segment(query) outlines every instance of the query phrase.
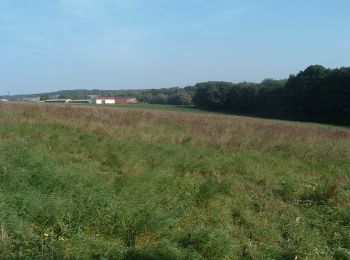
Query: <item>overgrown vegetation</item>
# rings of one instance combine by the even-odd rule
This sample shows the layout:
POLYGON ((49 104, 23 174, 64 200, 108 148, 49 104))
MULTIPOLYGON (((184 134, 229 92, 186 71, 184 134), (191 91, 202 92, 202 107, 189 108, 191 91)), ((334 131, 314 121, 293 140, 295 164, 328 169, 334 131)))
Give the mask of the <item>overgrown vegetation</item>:
POLYGON ((158 104, 139 103, 135 104, 118 104, 112 105, 119 108, 133 109, 150 110, 173 111, 180 112, 202 112, 203 113, 207 112, 200 109, 199 110, 196 106, 184 105, 172 105, 158 104))
POLYGON ((197 84, 195 87, 194 103, 200 107, 215 110, 224 110, 228 112, 281 118, 307 121, 324 122, 350 125, 350 68, 331 69, 327 69, 321 66, 311 66, 296 75, 291 75, 287 81, 265 80, 261 84, 249 83, 243 83, 237 84, 221 82, 210 82, 197 84))
POLYGON ((0 103, 0 254, 2 258, 106 258, 129 259, 318 259, 350 259, 350 131, 344 128, 201 113, 189 113, 41 104, 0 103))
MULTIPOLYGON (((183 88, 175 87, 171 88, 136 90, 68 90, 40 95, 42 100, 53 98, 66 98, 79 99, 88 98, 90 94, 104 96, 132 96, 137 98, 141 103, 186 106, 194 105, 201 109, 264 117, 320 122, 346 125, 350 125, 350 68, 329 69, 316 65, 309 67, 296 75, 291 75, 288 80, 279 80, 267 79, 258 84, 246 82, 240 83, 220 82, 216 81, 201 83, 183 88)), ((19 96, 14 98, 20 99, 23 97, 19 96)))

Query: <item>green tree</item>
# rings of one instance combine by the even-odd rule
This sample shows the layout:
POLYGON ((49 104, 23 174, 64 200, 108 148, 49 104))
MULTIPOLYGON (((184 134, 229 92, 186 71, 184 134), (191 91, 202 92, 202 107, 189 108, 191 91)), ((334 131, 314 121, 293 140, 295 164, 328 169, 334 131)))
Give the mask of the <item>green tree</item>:
POLYGON ((40 95, 40 101, 44 101, 50 99, 50 96, 46 94, 42 94, 44 95, 40 95))

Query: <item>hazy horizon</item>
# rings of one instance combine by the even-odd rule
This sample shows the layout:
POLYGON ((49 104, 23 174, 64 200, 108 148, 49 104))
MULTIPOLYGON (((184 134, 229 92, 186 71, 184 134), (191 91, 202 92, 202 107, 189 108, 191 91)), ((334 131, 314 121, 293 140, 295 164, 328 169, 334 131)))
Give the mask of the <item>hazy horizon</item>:
POLYGON ((283 79, 304 69, 309 65, 318 64, 331 68, 349 66, 350 54, 350 21, 348 17, 350 2, 345 0, 333 2, 324 0, 296 1, 276 0, 216 1, 182 0, 178 1, 162 0, 51 0, 20 1, 16 0, 0 0, 0 95, 30 94, 56 91, 66 89, 143 89, 193 85, 194 83, 214 80, 236 82, 244 81, 259 82, 265 78, 283 79))

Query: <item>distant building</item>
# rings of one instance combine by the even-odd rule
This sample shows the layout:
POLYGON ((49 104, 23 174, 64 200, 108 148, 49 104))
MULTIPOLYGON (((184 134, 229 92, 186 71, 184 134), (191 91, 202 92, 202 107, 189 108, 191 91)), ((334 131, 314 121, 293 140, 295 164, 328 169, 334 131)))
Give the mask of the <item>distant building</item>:
POLYGON ((66 103, 81 104, 91 104, 92 102, 92 100, 90 99, 84 99, 80 100, 70 100, 66 103))
POLYGON ((0 102, 7 102, 9 100, 5 99, 0 99, 0 102))
POLYGON ((95 100, 95 104, 101 105, 108 104, 133 104, 137 103, 137 99, 133 97, 97 97, 95 100))
POLYGON ((69 99, 48 99, 50 100, 45 100, 46 103, 68 103, 73 100, 69 99))

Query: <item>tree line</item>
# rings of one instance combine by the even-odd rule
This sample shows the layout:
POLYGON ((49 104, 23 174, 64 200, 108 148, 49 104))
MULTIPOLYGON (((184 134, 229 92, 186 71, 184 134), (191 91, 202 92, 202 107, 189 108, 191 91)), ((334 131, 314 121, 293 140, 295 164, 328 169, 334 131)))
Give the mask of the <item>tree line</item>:
MULTIPOLYGON (((80 89, 74 90, 64 90, 56 92, 40 94, 40 99, 45 100, 54 98, 63 99, 88 99, 92 96, 117 97, 136 97, 139 102, 154 104, 186 105, 193 105, 192 98, 194 94, 190 91, 186 90, 188 88, 172 87, 171 88, 151 89, 127 90, 97 90, 99 89, 91 90, 80 89)), ((36 96, 34 95, 26 95, 25 97, 36 96)), ((17 98, 20 100, 23 97, 21 96, 17 98)))
POLYGON ((328 69, 318 65, 313 65, 295 75, 291 75, 288 79, 282 80, 266 79, 259 83, 244 82, 240 83, 222 82, 214 81, 201 83, 183 88, 177 87, 157 89, 122 90, 88 90, 82 89, 61 91, 41 94, 43 100, 50 98, 63 98, 80 99, 91 98, 91 95, 105 96, 135 97, 141 102, 155 104, 186 105, 191 105, 202 109, 220 111, 231 113, 286 119, 343 124, 350 124, 350 67, 333 69, 328 69))
POLYGON ((350 124, 350 68, 328 69, 318 65, 313 65, 302 71, 296 75, 292 75, 286 80, 276 80, 268 79, 263 81, 259 84, 253 83, 240 83, 236 84, 227 82, 209 82, 196 84, 194 87, 193 103, 199 107, 205 109, 225 111, 232 113, 245 114, 259 116, 297 120, 345 124, 350 124))

